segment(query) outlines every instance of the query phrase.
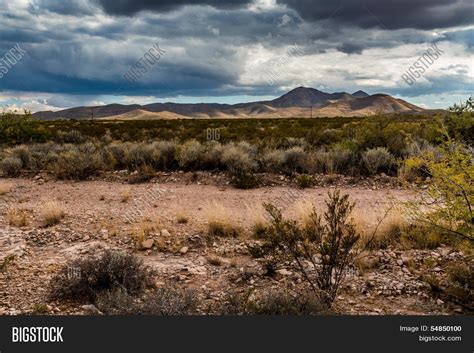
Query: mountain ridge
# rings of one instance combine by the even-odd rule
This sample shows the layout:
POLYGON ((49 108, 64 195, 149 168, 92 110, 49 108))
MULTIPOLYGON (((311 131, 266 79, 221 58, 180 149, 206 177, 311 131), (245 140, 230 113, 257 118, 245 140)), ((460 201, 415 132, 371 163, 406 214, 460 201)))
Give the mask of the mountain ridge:
POLYGON ((373 115, 380 113, 418 113, 426 110, 422 108, 400 99, 395 98, 387 94, 381 93, 370 95, 360 89, 352 94, 345 92, 328 93, 312 88, 299 86, 273 100, 233 104, 207 103, 154 103, 143 105, 136 104, 126 105, 116 103, 100 106, 87 107, 83 106, 57 111, 45 111, 34 113, 32 117, 42 120, 67 119, 105 119, 124 120, 155 119, 169 119, 232 118, 265 118, 354 116, 373 115))

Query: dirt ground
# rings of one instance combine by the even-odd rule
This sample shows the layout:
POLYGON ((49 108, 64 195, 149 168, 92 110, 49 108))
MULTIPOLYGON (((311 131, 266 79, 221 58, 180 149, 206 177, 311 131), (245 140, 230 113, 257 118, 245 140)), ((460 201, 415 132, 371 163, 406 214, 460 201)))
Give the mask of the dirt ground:
MULTIPOLYGON (((232 288, 271 288, 296 285, 300 279, 289 271, 283 272, 273 279, 260 275, 260 264, 248 254, 246 243, 251 241, 250 231, 253 224, 264 216, 262 202, 270 202, 281 208, 288 217, 299 218, 313 204, 318 211, 323 211, 326 195, 336 186, 316 187, 302 190, 294 187, 277 185, 248 190, 238 190, 225 183, 207 183, 171 176, 166 179, 131 185, 121 181, 100 180, 81 182, 44 180, 40 178, 30 179, 1 179, 0 183, 8 186, 9 191, 0 197, 0 260, 10 254, 14 254, 15 258, 0 275, 0 314, 16 314, 33 312, 35 305, 46 303, 49 312, 54 314, 87 313, 86 309, 59 303, 50 303, 47 299, 47 288, 50 278, 69 260, 94 254, 102 249, 115 248, 133 252, 158 271, 158 282, 174 281, 185 287, 198 288, 211 301, 220 299, 232 288), (243 229, 238 239, 220 239, 212 244, 202 244, 208 222, 214 218, 224 219, 243 229), (57 226, 43 227, 40 213, 43 204, 56 200, 65 212, 65 216, 57 226), (6 213, 12 207, 27 213, 27 225, 21 227, 9 226, 6 213), (219 257, 223 262, 219 265, 211 264, 208 259, 210 255, 219 257), (141 241, 153 238, 153 245, 140 248, 141 241)), ((335 305, 337 312, 349 314, 429 314, 454 313, 457 309, 446 305, 428 296, 426 285, 421 280, 416 266, 407 266, 430 257, 439 262, 462 255, 450 249, 442 248, 431 250, 404 250, 388 248, 370 255, 379 265, 375 269, 362 272, 355 269, 349 274, 335 305)), ((417 192, 396 187, 346 186, 341 188, 356 204, 354 216, 365 225, 372 228, 390 205, 414 198, 417 192)))

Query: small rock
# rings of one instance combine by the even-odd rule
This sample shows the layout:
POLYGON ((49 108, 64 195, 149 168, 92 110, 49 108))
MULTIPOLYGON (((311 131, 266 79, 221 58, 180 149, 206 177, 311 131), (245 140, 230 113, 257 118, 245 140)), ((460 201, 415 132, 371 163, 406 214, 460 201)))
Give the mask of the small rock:
POLYGON ((444 303, 444 301, 440 299, 437 299, 436 302, 438 305, 443 305, 444 303))
POLYGON ((82 305, 81 308, 86 311, 92 313, 96 314, 100 314, 100 312, 98 308, 94 305, 93 304, 89 304, 87 305, 82 305))
POLYGON ((183 247, 178 251, 182 254, 186 254, 188 252, 189 248, 187 246, 185 246, 183 247))
POLYGON ((147 250, 145 249, 150 249, 152 248, 154 244, 154 240, 152 239, 148 239, 143 241, 142 241, 141 245, 142 249, 147 250))
POLYGON ((292 272, 286 269, 278 269, 280 270, 275 271, 281 275, 285 276, 289 276, 293 273, 292 272))
POLYGON ((165 237, 170 237, 171 235, 168 230, 164 229, 161 230, 161 235, 165 237))

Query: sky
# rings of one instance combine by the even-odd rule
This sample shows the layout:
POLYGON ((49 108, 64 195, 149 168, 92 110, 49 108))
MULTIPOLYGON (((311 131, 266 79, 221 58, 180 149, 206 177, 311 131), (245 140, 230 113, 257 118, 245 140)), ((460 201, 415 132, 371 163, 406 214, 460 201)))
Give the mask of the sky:
POLYGON ((72 107, 115 103, 128 104, 144 104, 160 102, 196 103, 200 102, 235 103, 272 99, 298 86, 312 87, 327 92, 352 92, 363 90, 370 94, 386 93, 426 108, 445 108, 468 98, 473 93, 474 5, 473 0, 367 0, 363 1, 347 0, 324 1, 306 0, 176 0, 172 1, 130 0, 0 0, 0 107, 9 110, 58 110, 72 107), (412 75, 403 77, 410 68, 412 75))

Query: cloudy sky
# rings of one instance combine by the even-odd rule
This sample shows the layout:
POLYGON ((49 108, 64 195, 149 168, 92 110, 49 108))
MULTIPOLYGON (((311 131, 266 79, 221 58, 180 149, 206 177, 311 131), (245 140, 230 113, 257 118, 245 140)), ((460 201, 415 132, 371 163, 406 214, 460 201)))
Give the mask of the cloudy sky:
POLYGON ((442 108, 469 97, 473 93, 474 5, 473 0, 336 0, 332 1, 300 0, 177 0, 171 1, 129 0, 0 0, 0 107, 37 110, 55 110, 82 105, 95 105, 112 103, 191 102, 214 102, 233 103, 273 98, 297 86, 313 87, 327 92, 363 90, 371 94, 383 92, 425 107, 442 108), (439 57, 425 68, 425 72, 410 85, 401 77, 425 51, 433 45, 441 51, 439 57), (147 64, 143 56, 156 45, 162 50, 158 61, 147 64), (136 80, 123 79, 125 74, 138 69, 137 61, 147 65, 136 80), (1 62, 9 52, 21 58, 13 65, 1 62), (20 54, 13 49, 17 46, 26 52, 20 54))

